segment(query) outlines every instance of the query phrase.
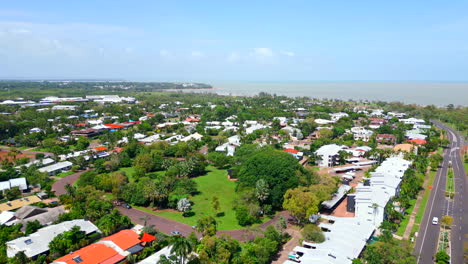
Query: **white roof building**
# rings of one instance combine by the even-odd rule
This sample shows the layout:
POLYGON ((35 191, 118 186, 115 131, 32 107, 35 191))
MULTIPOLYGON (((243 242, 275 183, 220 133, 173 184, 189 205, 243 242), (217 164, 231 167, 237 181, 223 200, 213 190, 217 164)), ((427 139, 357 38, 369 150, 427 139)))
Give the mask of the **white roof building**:
POLYGON ((338 164, 338 161, 339 151, 347 149, 347 147, 345 146, 341 146, 334 144, 328 144, 330 145, 325 145, 319 148, 315 153, 317 157, 316 163, 320 166, 325 167, 333 167, 333 166, 338 164))
POLYGON ((24 252, 27 257, 31 258, 46 252, 49 250, 49 243, 58 235, 66 231, 70 231, 74 226, 79 226, 81 230, 88 234, 101 231, 93 224, 89 221, 81 219, 76 220, 68 221, 62 223, 45 227, 38 230, 34 233, 27 236, 18 238, 7 242, 7 256, 10 258, 15 256, 19 252, 24 252))
POLYGON ((404 123, 407 124, 423 124, 426 122, 422 119, 419 119, 411 117, 412 118, 404 119, 399 119, 399 121, 404 123))
POLYGON ((39 169, 40 172, 46 172, 50 174, 54 174, 59 171, 64 170, 68 170, 73 165, 71 162, 67 161, 63 161, 49 166, 44 167, 39 169))
POLYGON ((322 125, 328 124, 335 123, 335 121, 324 119, 316 119, 313 121, 317 124, 322 125))
POLYGON ((373 224, 377 229, 384 220, 384 209, 389 200, 393 197, 398 194, 400 184, 405 172, 408 168, 411 162, 398 157, 392 157, 385 160, 375 171, 371 173, 370 186, 366 186, 361 183, 356 187, 355 202, 355 212, 356 218, 360 219, 363 222, 367 222, 373 224))
MULTIPOLYGON (((362 222, 357 218, 328 216, 322 215, 321 217, 329 220, 329 222, 319 224, 320 227, 328 231, 324 232, 325 240, 323 243, 313 243, 305 241, 301 245, 294 248, 294 253, 302 253, 302 255, 299 259, 301 263, 339 264, 351 264, 353 259, 359 256, 369 239, 373 234, 375 230, 374 226, 368 223, 362 222)), ((297 262, 287 260, 284 264, 292 264, 297 262)))
POLYGON ((193 139, 194 140, 200 141, 203 137, 204 136, 200 134, 197 132, 181 139, 180 141, 185 142, 189 141, 193 139))
POLYGON ((336 121, 335 122, 344 117, 348 117, 349 115, 347 113, 339 112, 337 113, 331 113, 330 116, 332 121, 336 121))
POLYGON ((160 135, 158 134, 154 134, 156 135, 148 136, 149 137, 139 139, 139 142, 145 143, 146 144, 150 144, 154 142, 159 140, 160 139, 160 135))
POLYGON ((0 191, 6 190, 10 189, 14 187, 19 187, 19 189, 23 191, 24 190, 28 189, 28 188, 25 176, 20 178, 18 178, 7 180, 9 181, 4 181, 0 182, 0 191))

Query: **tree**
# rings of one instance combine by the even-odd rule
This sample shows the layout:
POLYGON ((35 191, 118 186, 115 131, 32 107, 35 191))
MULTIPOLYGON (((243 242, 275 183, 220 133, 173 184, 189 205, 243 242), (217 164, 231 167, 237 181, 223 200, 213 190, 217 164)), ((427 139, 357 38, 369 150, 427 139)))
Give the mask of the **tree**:
POLYGON ((248 187, 255 186, 258 180, 263 179, 271 187, 269 191, 269 199, 265 203, 270 204, 276 209, 280 209, 283 202, 283 197, 286 191, 289 189, 297 187, 301 182, 311 182, 311 174, 302 167, 292 155, 281 151, 270 149, 265 149, 256 152, 252 155, 240 166, 238 176, 240 187, 248 187))
POLYGON ((186 198, 181 198, 177 204, 177 210, 181 212, 186 212, 191 210, 191 205, 190 201, 186 198))
POLYGON ((288 190, 284 196, 283 208, 289 211, 295 218, 298 223, 300 223, 308 217, 313 214, 317 213, 319 208, 318 207, 320 202, 314 193, 310 192, 310 190, 304 187, 300 187, 288 190))
POLYGON ((27 222, 26 228, 25 230, 25 234, 27 235, 31 234, 35 232, 42 227, 42 226, 38 220, 34 220, 34 221, 27 222))
POLYGON ((441 224, 446 228, 446 227, 450 227, 453 223, 453 217, 449 216, 442 216, 441 220, 441 224))
POLYGON ((178 263, 183 264, 187 263, 186 262, 187 257, 192 253, 193 249, 192 245, 188 239, 186 237, 182 236, 172 236, 169 243, 172 247, 170 253, 176 255, 178 259, 178 263))
POLYGON ((153 161, 151 155, 147 153, 143 153, 141 154, 140 154, 135 158, 134 165, 139 168, 143 170, 144 174, 145 173, 152 171, 153 165, 153 161))
POLYGON ((14 187, 6 190, 4 190, 4 193, 8 200, 12 200, 21 196, 21 192, 19 188, 20 187, 14 187))
POLYGON ((312 241, 316 243, 321 243, 325 241, 325 237, 321 229, 317 226, 313 224, 306 224, 301 232, 302 236, 302 237, 306 240, 312 241))
POLYGON ((211 216, 207 216, 202 218, 201 218, 197 221, 196 230, 196 231, 200 233, 204 236, 212 236, 216 235, 217 229, 217 223, 215 219, 211 216))
POLYGON ((212 199, 211 204, 213 209, 215 213, 215 215, 218 215, 218 213, 220 209, 220 205, 219 198, 217 196, 213 196, 212 199))
POLYGON ((131 227, 132 223, 130 219, 126 216, 121 214, 120 213, 117 209, 113 209, 110 213, 106 214, 103 216, 98 220, 96 222, 97 227, 106 235, 112 234, 116 231, 131 227))
POLYGON ((59 257, 64 255, 71 251, 72 251, 81 247, 86 243, 86 235, 84 231, 81 231, 79 226, 74 226, 70 231, 66 231, 62 233, 57 235, 49 244, 49 250, 51 255, 55 257, 59 257))
POLYGON ((269 191, 270 189, 267 183, 264 179, 261 179, 256 182, 255 190, 255 194, 257 198, 260 202, 261 204, 265 202, 268 199, 269 195, 269 191))
POLYGON ((450 256, 444 251, 438 251, 435 256, 437 264, 444 264, 449 263, 450 259, 450 256))

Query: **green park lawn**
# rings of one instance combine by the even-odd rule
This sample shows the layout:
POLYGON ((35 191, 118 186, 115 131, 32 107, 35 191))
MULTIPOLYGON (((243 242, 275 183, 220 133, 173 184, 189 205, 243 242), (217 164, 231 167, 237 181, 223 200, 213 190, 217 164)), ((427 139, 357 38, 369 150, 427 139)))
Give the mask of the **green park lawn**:
POLYGON ((62 178, 70 175, 76 172, 71 171, 68 171, 66 172, 62 172, 55 175, 57 177, 58 177, 62 178))
MULTIPOLYGON (((238 224, 234 210, 232 209, 234 200, 237 194, 235 193, 236 183, 227 179, 227 174, 226 170, 220 170, 211 166, 207 167, 208 174, 194 178, 194 180, 197 184, 199 193, 189 198, 189 200, 193 202, 192 211, 195 215, 183 218, 182 213, 173 211, 155 212, 147 208, 135 206, 135 208, 148 212, 192 226, 196 224, 197 220, 206 216, 214 216, 218 224, 218 230, 226 230, 239 229, 244 228, 238 224), (220 212, 219 216, 215 216, 215 212, 212 207, 211 202, 214 196, 218 197, 220 205, 220 212)), ((268 221, 266 217, 263 221, 268 221)))

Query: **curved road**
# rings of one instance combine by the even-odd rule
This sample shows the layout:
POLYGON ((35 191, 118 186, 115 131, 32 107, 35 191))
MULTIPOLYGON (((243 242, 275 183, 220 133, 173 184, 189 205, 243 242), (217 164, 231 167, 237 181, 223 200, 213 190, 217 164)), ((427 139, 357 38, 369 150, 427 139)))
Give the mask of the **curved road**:
POLYGON ((468 195, 468 182, 460 154, 460 150, 465 144, 464 139, 457 132, 437 121, 431 120, 437 127, 445 130, 450 141, 449 148, 444 150, 442 165, 437 172, 433 188, 427 204, 416 242, 414 254, 418 255, 418 263, 423 264, 427 264, 434 263, 433 257, 436 252, 439 237, 440 225, 432 225, 431 221, 434 216, 441 218, 444 214, 453 216, 454 221, 451 228, 452 232, 451 239, 451 263, 465 263, 463 257, 463 243, 468 239, 465 237, 468 232, 468 206, 464 200, 468 195), (448 202, 445 198, 445 192, 446 178, 449 162, 451 162, 454 174, 455 184, 455 193, 454 200, 448 202))

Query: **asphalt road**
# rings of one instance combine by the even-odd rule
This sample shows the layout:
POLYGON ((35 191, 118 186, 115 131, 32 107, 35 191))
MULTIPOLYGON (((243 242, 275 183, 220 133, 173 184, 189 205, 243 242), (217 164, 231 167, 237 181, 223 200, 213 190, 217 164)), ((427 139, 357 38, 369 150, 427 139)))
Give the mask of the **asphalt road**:
POLYGON ((447 131, 447 135, 450 141, 449 148, 445 149, 443 155, 444 159, 441 166, 438 170, 420 228, 416 242, 414 254, 418 255, 418 263, 423 264, 434 263, 433 258, 434 254, 436 253, 439 235, 440 225, 432 225, 432 217, 437 216, 440 220, 443 215, 451 215, 455 219, 452 227, 451 248, 451 263, 463 263, 463 241, 465 236, 468 232, 468 209, 463 199, 468 197, 468 183, 460 155, 460 148, 465 144, 463 138, 451 129, 436 121, 433 121, 434 124, 447 131), (454 171, 455 185, 455 196, 453 202, 447 202, 445 198, 445 189, 447 172, 449 165, 450 160, 454 171))

